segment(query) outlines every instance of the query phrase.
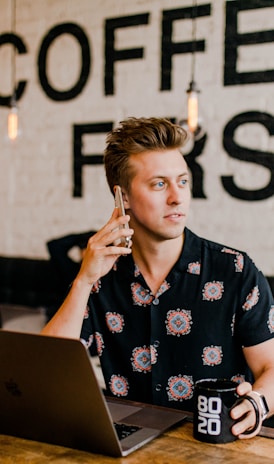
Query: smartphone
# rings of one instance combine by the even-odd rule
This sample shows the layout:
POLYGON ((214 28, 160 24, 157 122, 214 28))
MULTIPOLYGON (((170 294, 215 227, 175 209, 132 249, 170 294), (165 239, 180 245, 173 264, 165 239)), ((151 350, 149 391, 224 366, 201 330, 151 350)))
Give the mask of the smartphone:
MULTIPOLYGON (((115 200, 115 207, 118 208, 119 212, 119 216, 121 216, 125 215, 125 210, 123 201, 122 196, 121 188, 118 184, 114 186, 115 200)), ((130 237, 122 237, 113 243, 117 246, 121 245, 119 246, 129 247, 130 239, 130 237)), ((127 223, 119 227, 122 228, 128 229, 129 227, 128 223, 127 223)))

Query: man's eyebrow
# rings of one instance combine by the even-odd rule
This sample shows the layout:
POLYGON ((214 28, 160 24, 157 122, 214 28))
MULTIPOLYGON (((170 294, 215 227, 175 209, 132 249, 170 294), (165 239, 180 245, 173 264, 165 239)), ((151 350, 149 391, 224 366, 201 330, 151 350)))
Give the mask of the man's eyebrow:
MULTIPOLYGON (((161 174, 157 174, 152 176, 147 180, 160 179, 165 179, 169 177, 171 177, 166 175, 161 174)), ((178 178, 180 177, 189 176, 189 172, 187 171, 184 172, 176 176, 178 178)))

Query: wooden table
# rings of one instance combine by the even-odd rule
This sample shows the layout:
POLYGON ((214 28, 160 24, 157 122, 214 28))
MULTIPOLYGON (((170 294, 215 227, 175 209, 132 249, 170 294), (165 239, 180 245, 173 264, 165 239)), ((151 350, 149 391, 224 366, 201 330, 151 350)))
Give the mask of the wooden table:
POLYGON ((113 458, 57 446, 8 436, 0 435, 0 464, 42 464, 46 463, 59 464, 109 464, 113 463, 120 464, 173 464, 177 463, 200 464, 214 463, 239 464, 261 464, 274 462, 274 439, 259 437, 246 440, 238 440, 232 443, 219 445, 206 444, 195 440, 192 436, 192 423, 185 423, 179 427, 174 428, 137 451, 124 458, 113 458))

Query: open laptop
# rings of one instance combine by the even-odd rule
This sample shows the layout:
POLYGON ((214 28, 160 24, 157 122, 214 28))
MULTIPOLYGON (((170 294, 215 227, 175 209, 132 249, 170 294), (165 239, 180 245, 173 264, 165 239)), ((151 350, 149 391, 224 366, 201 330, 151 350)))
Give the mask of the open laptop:
POLYGON ((125 456, 158 436, 167 429, 187 418, 187 413, 177 410, 115 399, 108 399, 103 395, 86 349, 79 340, 44 336, 40 335, 0 330, 0 433, 64 446, 112 456, 125 456), (124 428, 124 424, 130 428, 121 433, 126 437, 119 440, 116 428, 124 428))

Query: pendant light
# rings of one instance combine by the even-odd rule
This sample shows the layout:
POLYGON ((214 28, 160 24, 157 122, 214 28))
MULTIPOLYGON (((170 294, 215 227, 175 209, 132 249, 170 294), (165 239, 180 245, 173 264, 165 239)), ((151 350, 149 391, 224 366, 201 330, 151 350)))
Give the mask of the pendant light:
POLYGON ((199 103, 198 98, 199 90, 196 83, 195 79, 195 75, 196 43, 196 28, 197 6, 197 2, 198 1, 194 0, 192 8, 192 52, 191 75, 191 80, 189 86, 187 90, 187 124, 189 129, 194 135, 198 128, 199 124, 199 103))
POLYGON ((204 131, 201 126, 199 104, 199 95, 200 91, 197 85, 195 78, 196 52, 196 29, 197 7, 197 0, 193 0, 192 7, 192 13, 191 17, 192 23, 192 39, 191 62, 191 78, 188 89, 186 90, 187 96, 187 118, 179 121, 179 125, 186 129, 191 136, 192 141, 198 140, 204 135, 204 131))

